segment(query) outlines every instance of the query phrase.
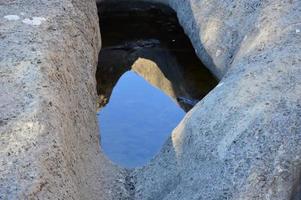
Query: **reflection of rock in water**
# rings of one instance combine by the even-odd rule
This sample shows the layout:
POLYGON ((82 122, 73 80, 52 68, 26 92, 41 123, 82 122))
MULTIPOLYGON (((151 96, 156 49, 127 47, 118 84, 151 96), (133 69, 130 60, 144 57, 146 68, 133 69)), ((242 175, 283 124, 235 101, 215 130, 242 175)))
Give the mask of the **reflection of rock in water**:
POLYGON ((169 13, 159 13, 160 9, 151 8, 149 11, 135 9, 135 17, 123 11, 113 12, 107 15, 105 11, 101 19, 102 35, 104 43, 99 58, 99 64, 97 72, 97 89, 99 96, 99 107, 104 106, 108 101, 114 86, 123 73, 129 70, 133 70, 154 86, 158 88, 173 99, 187 112, 217 84, 216 80, 197 58, 190 42, 176 20, 176 17, 169 13), (162 21, 162 18, 171 20, 166 20, 162 21), (156 11, 156 16, 152 13, 156 11))
MULTIPOLYGON (((100 106, 105 105, 108 101, 114 86, 122 74, 131 69, 141 76, 152 85, 158 88, 177 101, 182 108, 187 111, 195 105, 197 101, 203 97, 211 88, 215 83, 214 79, 208 82, 206 78, 205 81, 201 81, 203 75, 208 76, 208 73, 204 74, 201 69, 196 71, 200 74, 193 74, 193 77, 188 71, 190 69, 188 64, 184 70, 182 65, 178 62, 175 56, 171 54, 169 50, 161 47, 142 48, 137 50, 128 49, 124 50, 119 45, 118 49, 114 48, 104 49, 100 55, 100 66, 97 74, 98 86, 98 91, 100 98, 100 106)), ((135 45, 132 49, 137 49, 135 45)))

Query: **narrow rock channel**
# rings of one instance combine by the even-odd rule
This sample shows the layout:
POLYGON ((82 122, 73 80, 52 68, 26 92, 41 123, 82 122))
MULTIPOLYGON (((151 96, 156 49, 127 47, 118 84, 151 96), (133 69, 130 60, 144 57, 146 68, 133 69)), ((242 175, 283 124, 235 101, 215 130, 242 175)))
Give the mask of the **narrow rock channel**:
POLYGON ((144 165, 158 152, 172 131, 188 111, 212 89, 216 86, 217 82, 215 78, 196 56, 194 49, 178 22, 175 12, 166 6, 159 4, 137 2, 132 4, 124 3, 104 3, 98 5, 102 40, 102 49, 99 56, 99 62, 96 75, 100 109, 98 116, 100 127, 101 145, 105 153, 114 161, 122 166, 132 167, 144 165), (160 93, 164 94, 170 98, 164 97, 160 93), (145 79, 145 83, 139 77, 145 79), (152 87, 147 86, 148 82, 152 87))
MULTIPOLYGON (((185 68, 181 68, 180 79, 169 76, 169 62, 156 67, 162 57, 171 60, 176 58, 168 45, 158 46, 158 39, 152 38, 115 42, 103 39, 103 52, 113 57, 117 55, 127 59, 115 59, 128 64, 111 73, 105 66, 113 66, 98 53, 101 49, 101 32, 105 33, 99 25, 97 7, 94 0, 1 0, 0 5, 0 184, 0 200, 36 199, 108 200, 301 200, 301 59, 301 0, 142 0, 146 6, 137 8, 137 1, 111 0, 95 0, 103 6, 109 2, 118 5, 111 10, 133 7, 132 19, 142 19, 141 10, 146 9, 149 16, 165 16, 152 21, 174 30, 173 23, 167 23, 176 18, 164 14, 171 12, 166 6, 173 9, 196 54, 209 70, 219 79, 219 83, 211 90, 212 85, 194 97, 189 85, 194 83, 185 79, 185 68), (98 125, 96 115, 97 109, 111 101, 114 85, 122 74, 130 68, 151 84, 159 88, 178 105, 188 112, 168 137, 159 152, 144 166, 131 169, 118 166, 108 159, 100 145, 98 125), (152 62, 158 74, 173 82, 172 93, 161 84, 156 84, 135 66, 138 57, 147 55, 148 59, 138 59, 140 65, 152 62), (162 12, 146 2, 159 2, 165 5, 162 12), (106 77, 101 77, 101 69, 112 75, 105 84, 106 77), (97 64, 103 62, 97 72, 98 86, 95 77, 97 64), (154 54, 154 49, 163 50, 164 54, 154 54), (202 99, 192 108, 186 105, 196 103, 196 99, 202 99)), ((139 33, 140 29, 124 27, 122 31, 139 33)), ((162 36, 170 39, 167 31, 162 36)), ((121 31, 118 27, 115 31, 117 35, 121 31)), ((178 60, 181 66, 187 65, 178 60)), ((124 13, 126 19, 130 14, 124 13)))

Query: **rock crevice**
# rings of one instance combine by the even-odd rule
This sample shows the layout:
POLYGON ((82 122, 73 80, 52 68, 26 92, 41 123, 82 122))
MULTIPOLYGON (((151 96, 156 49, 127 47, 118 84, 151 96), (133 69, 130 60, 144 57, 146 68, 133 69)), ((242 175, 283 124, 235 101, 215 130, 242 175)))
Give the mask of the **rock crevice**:
POLYGON ((170 6, 177 12, 178 18, 192 42, 199 57, 220 80, 219 85, 191 110, 173 132, 160 152, 148 165, 130 172, 113 165, 103 154, 99 148, 98 133, 96 119, 96 88, 95 73, 100 45, 100 35, 95 1, 89 0, 55 0, 51 1, 18 0, 0 2, 0 92, 0 199, 140 199, 168 200, 231 199, 268 199, 279 200, 300 199, 301 139, 301 48, 301 2, 297 0, 201 0, 155 0, 170 6))

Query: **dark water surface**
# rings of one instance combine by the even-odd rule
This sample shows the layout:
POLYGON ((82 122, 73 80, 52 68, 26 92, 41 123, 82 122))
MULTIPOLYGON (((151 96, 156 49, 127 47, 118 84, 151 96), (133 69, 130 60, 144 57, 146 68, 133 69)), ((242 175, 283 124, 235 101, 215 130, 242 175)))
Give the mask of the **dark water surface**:
POLYGON ((164 6, 146 3, 131 4, 131 9, 127 3, 101 4, 100 11, 100 26, 103 40, 102 49, 99 55, 99 63, 96 76, 99 99, 99 111, 97 115, 99 123, 102 149, 111 160, 124 167, 134 167, 146 164, 160 149, 173 130, 181 120, 185 114, 217 84, 216 80, 198 59, 189 40, 178 23, 175 13, 164 6))

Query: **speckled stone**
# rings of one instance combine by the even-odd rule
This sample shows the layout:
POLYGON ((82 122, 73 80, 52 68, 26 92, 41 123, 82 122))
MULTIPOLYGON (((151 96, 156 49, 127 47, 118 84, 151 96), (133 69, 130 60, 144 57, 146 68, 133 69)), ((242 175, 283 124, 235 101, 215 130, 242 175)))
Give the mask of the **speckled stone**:
POLYGON ((228 0, 187 0, 179 1, 171 0, 164 2, 176 10, 179 19, 195 48, 197 53, 202 60, 215 75, 221 79, 219 85, 214 89, 186 115, 184 119, 173 132, 160 153, 147 166, 135 170, 133 177, 135 184, 135 199, 194 200, 215 200, 220 199, 251 200, 294 200, 301 199, 301 98, 301 36, 300 32, 301 24, 301 2, 297 0, 251 0, 240 0, 236 1, 228 0))
POLYGON ((130 172, 112 165, 99 150, 96 110, 95 70, 100 43, 96 7, 92 0, 14 0, 7 0, 0 3, 0 190, 0 199, 52 199, 115 200, 119 199, 156 200, 301 200, 301 194, 301 61, 301 0, 157 0, 172 7, 177 13, 179 19, 194 46, 199 57, 220 80, 219 85, 191 110, 174 131, 158 155, 147 165, 130 172))
POLYGON ((116 199, 123 190, 124 186, 125 172, 112 165, 99 150, 98 127, 96 119, 96 89, 95 74, 100 42, 97 13, 95 2, 91 0, 82 1, 78 0, 43 0, 39 1, 33 0, 0 1, 0 117, 0 200, 29 199, 65 199, 116 199))

